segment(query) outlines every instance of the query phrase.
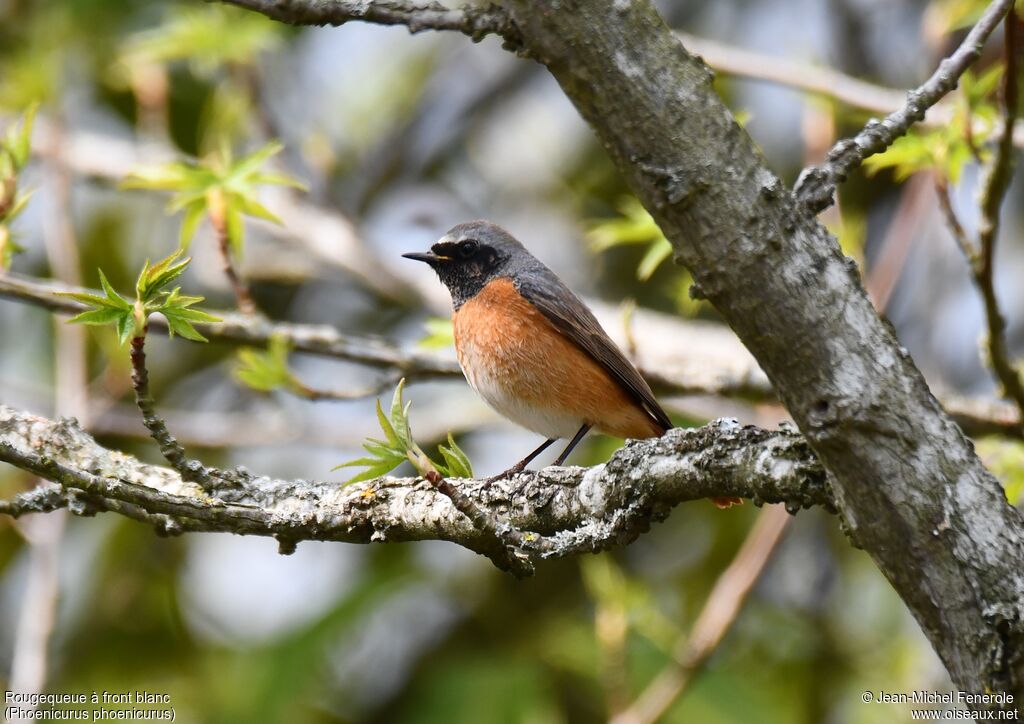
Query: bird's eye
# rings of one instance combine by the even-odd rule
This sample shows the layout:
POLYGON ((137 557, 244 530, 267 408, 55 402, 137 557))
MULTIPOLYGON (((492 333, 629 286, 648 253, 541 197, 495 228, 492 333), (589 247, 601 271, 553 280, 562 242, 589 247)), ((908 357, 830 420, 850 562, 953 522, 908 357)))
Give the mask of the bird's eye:
POLYGON ((478 243, 473 240, 466 240, 459 243, 458 248, 459 255, 463 258, 468 258, 474 255, 478 248, 478 243))

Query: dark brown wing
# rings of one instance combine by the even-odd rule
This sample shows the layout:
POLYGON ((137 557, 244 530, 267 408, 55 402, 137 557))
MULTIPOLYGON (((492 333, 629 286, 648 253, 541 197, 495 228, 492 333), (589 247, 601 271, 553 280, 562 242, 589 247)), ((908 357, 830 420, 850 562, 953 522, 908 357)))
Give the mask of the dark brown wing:
POLYGON ((531 269, 514 280, 517 290, 542 313, 560 331, 602 365, 654 420, 664 429, 670 429, 672 424, 668 416, 656 400, 649 386, 636 369, 604 331, 590 310, 546 267, 531 269))

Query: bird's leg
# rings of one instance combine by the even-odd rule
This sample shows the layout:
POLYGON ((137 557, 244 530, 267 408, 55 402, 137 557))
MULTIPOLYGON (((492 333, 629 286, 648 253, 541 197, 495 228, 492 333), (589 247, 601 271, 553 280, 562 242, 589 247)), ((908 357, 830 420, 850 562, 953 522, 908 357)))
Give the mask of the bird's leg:
POLYGON ((539 446, 520 461, 508 469, 496 475, 489 477, 484 480, 484 486, 486 487, 499 480, 508 478, 524 470, 529 463, 555 442, 558 438, 552 438, 546 440, 539 446))
POLYGON ((554 462, 553 465, 559 466, 563 463, 575 447, 583 438, 591 428, 591 424, 584 424, 571 440, 563 451, 554 462))

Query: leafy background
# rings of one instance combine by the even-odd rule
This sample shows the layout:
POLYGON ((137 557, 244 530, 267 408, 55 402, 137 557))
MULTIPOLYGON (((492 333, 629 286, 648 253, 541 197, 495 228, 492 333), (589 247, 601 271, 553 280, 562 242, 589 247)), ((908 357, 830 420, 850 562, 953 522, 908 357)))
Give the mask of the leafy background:
MULTIPOLYGON (((0 219, 24 251, 5 260, 19 273, 48 276, 46 238, 68 202, 84 284, 98 288, 100 266, 116 290, 129 292, 145 259, 162 259, 188 239, 194 262, 178 283, 221 310, 236 299, 222 275, 207 191, 249 154, 259 154, 267 177, 247 176, 223 228, 259 307, 274 318, 331 323, 344 330, 376 334, 407 346, 451 347, 444 292, 426 270, 397 256, 424 249, 454 222, 485 216, 508 227, 581 293, 717 322, 713 310, 689 298, 687 273, 670 263, 667 246, 553 81, 539 68, 503 52, 498 42, 353 24, 339 29, 292 29, 219 5, 111 0, 10 0, 0 4, 0 109, 7 127, 35 103, 51 128, 95 132, 140 145, 170 143, 181 155, 219 171, 135 175, 130 191, 109 180, 74 176, 62 200, 59 164, 30 160, 19 183, 35 192, 16 219, 0 219), (390 278, 373 284, 282 239, 252 216, 272 221, 288 176, 307 186, 306 196, 347 216, 359 231, 365 256, 382 259, 390 278), (164 213, 171 196, 153 188, 171 189, 185 215, 164 213)), ((293 556, 279 556, 272 541, 216 535, 161 539, 145 526, 110 515, 68 521, 60 550, 57 618, 51 648, 49 692, 146 690, 170 694, 181 722, 587 722, 605 719, 610 704, 635 696, 664 666, 757 515, 752 505, 723 512, 699 502, 682 507, 635 544, 613 553, 543 564, 534 579, 516 582, 465 550, 439 543, 361 547, 303 542, 293 556)), ((888 584, 826 514, 802 512, 717 656, 664 717, 671 722, 888 722, 908 719, 907 707, 861 704, 863 690, 949 689, 943 669, 888 584)), ((963 87, 957 121, 932 133, 911 135, 849 182, 828 223, 871 280, 894 243, 908 250, 885 311, 935 388, 960 394, 990 396, 995 388, 977 348, 983 314, 965 267, 931 200, 902 228, 895 221, 921 173, 946 177, 964 223, 974 225, 978 159, 963 135, 963 117, 993 118, 994 53, 963 87)), ((301 389, 362 390, 380 374, 357 366, 290 354, 279 345, 267 353, 175 340, 151 340, 152 387, 173 431, 206 462, 284 476, 346 479, 331 467, 359 455, 364 437, 379 435, 372 399, 311 402, 301 389)), ((752 49, 829 65, 890 87, 909 87, 924 77, 983 3, 958 0, 724 0, 662 3, 673 26, 752 49)), ((836 135, 860 127, 866 115, 823 99, 721 75, 717 86, 787 182, 836 135)), ((498 420, 458 380, 410 386, 412 428, 424 445, 441 443, 450 429, 481 475, 499 471, 537 444, 535 438, 498 420)), ((55 324, 42 310, 0 302, 0 402, 53 414, 55 324)), ((103 443, 157 462, 130 403, 127 359, 111 329, 88 330, 89 424, 103 443)), ((29 566, 28 547, 18 525, 0 519, 0 684, 6 683, 29 566)), ((1024 344, 1020 185, 1012 188, 996 280, 1010 319, 1011 349, 1024 344)), ((727 414, 764 425, 782 418, 778 408, 736 400, 666 399, 679 425, 727 414)), ((1017 498, 1023 479, 1019 444, 984 440, 979 449, 1017 498)), ((605 460, 619 442, 594 436, 571 459, 583 465, 605 460)), ((3 468, 0 491, 6 495, 32 484, 22 474, 3 468)))

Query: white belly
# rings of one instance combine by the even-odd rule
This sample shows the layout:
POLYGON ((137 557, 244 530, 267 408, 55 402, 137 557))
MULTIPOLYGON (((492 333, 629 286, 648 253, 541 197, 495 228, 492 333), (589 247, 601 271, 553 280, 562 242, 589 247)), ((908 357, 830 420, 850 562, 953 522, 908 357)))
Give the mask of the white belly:
MULTIPOLYGON (((496 412, 515 423, 546 438, 572 438, 583 424, 583 420, 575 416, 558 412, 553 406, 549 406, 511 394, 510 376, 495 368, 492 360, 485 361, 478 358, 473 343, 462 345, 459 361, 469 384, 496 412)), ((518 368, 516 385, 523 384, 524 368, 518 368)))

